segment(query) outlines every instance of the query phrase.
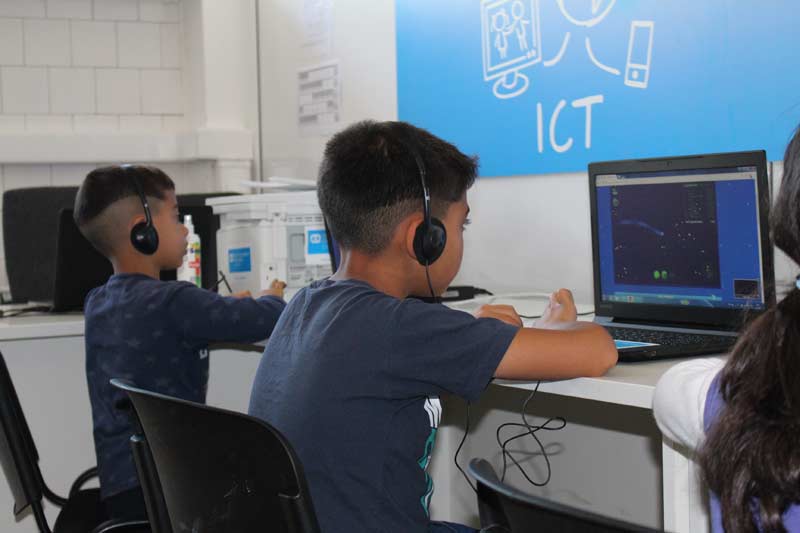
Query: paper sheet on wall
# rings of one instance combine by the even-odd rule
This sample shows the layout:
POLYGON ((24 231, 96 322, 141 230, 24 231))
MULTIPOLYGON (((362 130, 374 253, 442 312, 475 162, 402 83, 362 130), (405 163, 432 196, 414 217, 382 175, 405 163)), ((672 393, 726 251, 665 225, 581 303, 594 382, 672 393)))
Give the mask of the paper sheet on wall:
POLYGON ((299 132, 303 135, 329 135, 336 131, 340 122, 341 89, 338 62, 330 62, 325 64, 305 68, 298 70, 298 124, 299 132))

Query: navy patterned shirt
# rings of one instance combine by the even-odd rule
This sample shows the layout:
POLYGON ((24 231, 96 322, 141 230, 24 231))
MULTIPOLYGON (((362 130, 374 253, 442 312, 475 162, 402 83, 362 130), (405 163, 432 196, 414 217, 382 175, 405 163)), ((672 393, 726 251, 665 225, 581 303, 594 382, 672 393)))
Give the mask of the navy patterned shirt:
POLYGON ((208 377, 208 346, 210 342, 252 342, 268 338, 286 304, 281 298, 269 296, 256 299, 224 297, 186 282, 164 282, 139 274, 113 275, 106 284, 91 291, 87 297, 85 305, 86 370, 93 420, 93 430, 102 497, 106 498, 139 486, 129 444, 132 431, 128 415, 115 407, 116 403, 125 398, 125 394, 108 384, 111 378, 129 379, 141 388, 196 402, 205 402, 208 377))
POLYGON ((399 300, 356 280, 335 281, 323 280, 300 290, 283 313, 262 357, 253 386, 248 412, 272 424, 288 438, 298 455, 307 478, 312 499, 323 533, 379 532, 426 533, 429 527, 428 508, 434 486, 428 468, 442 413, 440 395, 450 393, 475 402, 487 386, 519 328, 492 318, 476 318, 468 313, 412 299, 399 300))

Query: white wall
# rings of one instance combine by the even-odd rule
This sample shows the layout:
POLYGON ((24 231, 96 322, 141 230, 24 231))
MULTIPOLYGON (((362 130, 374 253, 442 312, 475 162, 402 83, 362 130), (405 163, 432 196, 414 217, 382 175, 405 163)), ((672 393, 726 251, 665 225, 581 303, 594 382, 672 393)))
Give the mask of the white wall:
MULTIPOLYGON (((342 72, 342 125, 363 119, 397 120, 396 61, 394 3, 351 0, 334 3, 332 41, 329 54, 321 55, 302 45, 302 3, 290 0, 266 1, 261 0, 261 22, 262 107, 264 118, 262 145, 266 177, 271 169, 278 174, 314 179, 327 136, 303 137, 296 126, 297 94, 295 80, 297 69, 333 59, 339 59, 342 72)), ((465 256, 461 272, 454 282, 480 286, 494 291, 548 290, 563 286, 573 289, 580 298, 590 301, 592 280, 589 220, 588 187, 585 174, 563 174, 559 175, 480 178, 468 195, 473 223, 465 233, 465 256)))
POLYGON ((341 71, 342 122, 346 124, 366 118, 378 120, 395 120, 397 115, 396 72, 394 36, 394 1, 350 0, 334 2, 330 53, 318 53, 320 47, 303 46, 303 1, 289 0, 259 0, 260 12, 261 58, 262 156, 264 160, 263 177, 274 175, 315 179, 317 168, 327 137, 300 135, 297 126, 297 70, 338 58, 341 71))
POLYGON ((181 93, 180 3, 176 0, 68 0, 0 0, 0 132, 9 133, 29 132, 46 133, 141 131, 156 132, 181 128, 184 111, 181 93))
MULTIPOLYGON (((127 0, 110 2, 105 0, 0 0, 0 135, 135 132, 159 133, 165 131, 177 131, 183 128, 183 101, 181 97, 180 4, 177 0, 127 0)), ((20 187, 78 185, 88 171, 102 162, 81 164, 0 164, 0 192, 20 187)), ((4 266, 0 271, 0 288, 8 287, 4 266)), ((186 169, 180 168, 175 174, 179 182, 185 181, 186 169)), ((5 252, 0 241, 0 264, 4 265, 5 252)))
MULTIPOLYGON (((21 187, 78 185, 89 171, 104 164, 124 162, 150 163, 162 167, 175 181, 179 193, 238 189, 239 181, 252 179, 252 163, 257 143, 257 93, 255 29, 255 2, 247 0, 0 0, 0 192, 21 187)), ((0 292, 8 287, 4 265, 5 254, 0 238, 0 292)))
MULTIPOLYGON (((339 59, 342 72, 342 126, 362 119, 397 120, 396 61, 394 1, 342 0, 333 3, 332 43, 326 55, 303 45, 303 2, 288 0, 260 0, 262 88, 261 93, 264 127, 262 131, 262 150, 265 161, 264 176, 272 174, 314 179, 327 136, 306 137, 300 134, 296 125, 297 90, 295 80, 297 69, 333 59, 339 59)), ((473 223, 465 233, 465 256, 461 271, 455 282, 480 286, 493 291, 550 290, 563 286, 572 289, 580 300, 590 303, 593 295, 588 180, 586 172, 565 174, 483 178, 468 193, 473 223)), ((778 253, 776 271, 779 279, 793 278, 794 266, 778 253)), ((775 166, 779 178, 780 165, 775 166)))

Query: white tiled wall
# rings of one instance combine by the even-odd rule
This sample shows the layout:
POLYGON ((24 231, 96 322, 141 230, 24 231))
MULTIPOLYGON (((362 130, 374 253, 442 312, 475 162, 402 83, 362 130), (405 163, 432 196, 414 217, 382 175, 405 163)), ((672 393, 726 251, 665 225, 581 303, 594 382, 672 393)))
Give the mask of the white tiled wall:
MULTIPOLYGON (((90 164, 30 164, 20 165, 10 164, 0 165, 0 195, 3 191, 25 187, 54 186, 78 186, 89 171, 109 163, 92 163, 90 164)), ((161 163, 155 164, 167 173, 175 182, 177 194, 209 192, 215 190, 214 173, 214 163, 209 161, 194 161, 191 162, 161 163)), ((0 222, 0 291, 7 291, 8 283, 5 268, 5 254, 2 236, 2 227, 0 222)), ((2 204, 0 204, 0 221, 2 221, 2 204)))
MULTIPOLYGON (((182 93, 181 36, 181 0, 0 0, 0 134, 43 133, 98 133, 121 132, 152 133, 181 131, 185 125, 182 93)), ((83 164, 0 165, 0 192, 21 187, 78 185, 89 171, 105 163, 88 162, 83 164)), ((179 193, 213 191, 213 164, 206 161, 160 165, 175 181, 179 193)), ((8 287, 4 265, 5 252, 0 239, 0 291, 8 287)))
POLYGON ((175 131, 183 128, 181 49, 181 4, 179 0, 0 0, 0 133, 53 132, 175 131))

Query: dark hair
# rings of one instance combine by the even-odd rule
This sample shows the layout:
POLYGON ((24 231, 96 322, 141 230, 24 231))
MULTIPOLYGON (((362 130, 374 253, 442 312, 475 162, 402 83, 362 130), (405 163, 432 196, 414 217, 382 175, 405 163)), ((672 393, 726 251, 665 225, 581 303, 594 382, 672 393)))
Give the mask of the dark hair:
POLYGON ((424 130, 403 122, 385 122, 364 121, 355 124, 338 133, 327 143, 319 173, 318 198, 323 213, 333 236, 343 248, 354 248, 369 253, 376 253, 385 248, 398 223, 411 213, 422 210, 422 188, 416 156, 424 167, 434 216, 442 217, 450 204, 458 200, 474 182, 477 170, 477 159, 463 154, 456 147, 424 130))
POLYGON ((174 182, 161 170, 154 167, 138 165, 114 165, 93 170, 85 178, 76 195, 73 214, 76 225, 87 238, 101 253, 108 254, 110 245, 106 238, 107 231, 93 231, 90 227, 92 223, 104 210, 117 201, 133 196, 138 197, 139 194, 134 180, 138 181, 139 185, 146 196, 163 200, 166 192, 175 190, 174 182))
MULTIPOLYGON (((723 526, 727 533, 758 532, 757 522, 762 532, 785 532, 781 516, 792 503, 800 503, 800 290, 795 285, 784 299, 757 318, 742 334, 719 378, 719 387, 725 406, 711 428, 700 452, 700 464, 706 481, 721 503, 723 526)), ((798 129, 786 150, 782 183, 771 217, 771 230, 775 245, 800 265, 800 131, 798 129)))

